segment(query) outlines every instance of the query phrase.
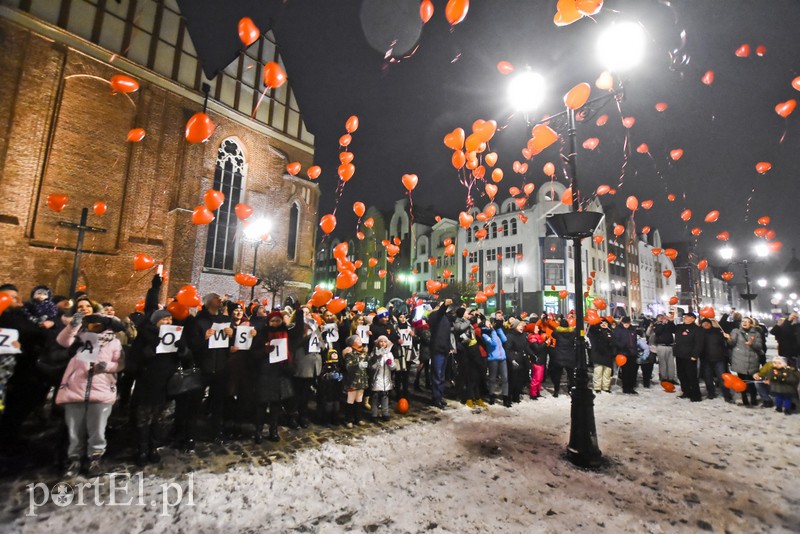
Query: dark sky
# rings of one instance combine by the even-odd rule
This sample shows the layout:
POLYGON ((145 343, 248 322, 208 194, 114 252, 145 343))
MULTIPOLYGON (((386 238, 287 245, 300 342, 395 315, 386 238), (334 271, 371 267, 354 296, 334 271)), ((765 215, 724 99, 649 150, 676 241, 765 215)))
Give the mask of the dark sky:
MULTIPOLYGON (((340 228, 353 224, 352 203, 357 200, 387 208, 405 193, 400 181, 403 173, 416 173, 420 179, 414 194, 415 203, 432 205, 441 215, 454 216, 464 207, 466 193, 450 163, 451 151, 442 144, 443 135, 460 125, 468 132, 474 119, 494 119, 505 128, 490 143, 505 174, 498 198, 505 198, 509 186, 521 184, 521 177, 510 170, 530 134, 521 114, 514 115, 505 97, 509 77, 498 74, 496 63, 505 59, 519 68, 529 65, 548 79, 548 98, 534 117, 560 112, 562 94, 583 80, 593 85, 602 70, 595 57, 594 43, 601 28, 625 17, 641 22, 651 35, 645 61, 628 75, 623 113, 637 119, 631 133, 633 147, 647 142, 654 160, 634 152, 627 166, 625 184, 612 200, 623 206, 628 194, 656 201, 652 210, 637 213, 637 223, 658 226, 665 240, 693 239, 688 230, 701 226, 700 246, 715 251, 721 244, 713 237, 722 230, 730 230, 733 247, 748 251, 758 242, 753 233, 758 216, 769 215, 784 250, 756 270, 756 276, 774 274, 788 262, 793 247, 800 247, 797 182, 800 177, 800 109, 784 120, 773 111, 777 103, 800 96, 790 83, 800 72, 800 3, 795 0, 607 1, 595 21, 586 18, 562 29, 552 24, 556 1, 474 0, 465 21, 451 30, 444 16, 445 0, 434 0, 436 11, 428 25, 420 26, 417 0, 303 0, 226 2, 227 11, 220 13, 218 0, 188 0, 180 2, 197 48, 208 70, 225 67, 240 47, 235 28, 239 17, 249 15, 260 27, 273 29, 307 125, 316 137, 316 163, 323 167, 321 213, 330 212, 335 200, 338 140, 348 116, 358 114, 361 125, 351 146, 357 170, 341 196, 340 228), (384 53, 392 39, 414 40, 421 29, 417 52, 396 64, 384 62, 384 53), (672 69, 668 51, 680 47, 680 31, 686 30, 685 52, 691 59, 686 67, 672 69), (703 216, 714 208, 722 213, 717 224, 703 224, 703 216), (758 161, 771 161, 773 169, 763 177, 753 168, 758 161), (751 57, 738 59, 733 53, 742 43, 750 43, 751 57), (699 80, 709 68, 716 74, 712 87, 699 80), (678 217, 685 207, 695 212, 688 225, 678 217), (673 163, 668 151, 682 147, 684 157, 673 163), (391 16, 371 18, 366 14, 391 9, 391 16), (372 48, 364 31, 384 42, 372 48), (663 100, 670 108, 659 114, 653 106, 663 100), (755 56, 756 45, 766 45, 765 57, 755 56), (673 204, 666 201, 667 191, 679 197, 673 204)), ((624 131, 617 110, 611 104, 602 111, 610 116, 604 128, 589 121, 578 126, 578 142, 597 136, 601 142, 594 152, 578 148, 581 189, 587 193, 603 183, 615 186, 622 171, 624 131)), ((540 170, 546 161, 559 161, 556 145, 531 161, 528 179, 540 186, 548 180, 540 170)))

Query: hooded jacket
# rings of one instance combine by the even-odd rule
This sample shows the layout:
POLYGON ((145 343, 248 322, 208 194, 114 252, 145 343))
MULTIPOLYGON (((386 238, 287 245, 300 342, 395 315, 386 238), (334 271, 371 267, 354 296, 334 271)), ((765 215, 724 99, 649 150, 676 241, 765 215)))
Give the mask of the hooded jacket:
POLYGON ((388 346, 382 349, 376 347, 369 361, 373 374, 371 390, 375 391, 391 391, 394 387, 392 376, 392 372, 398 369, 397 361, 392 352, 392 345, 391 342, 388 346), (392 364, 388 364, 389 360, 392 364))
POLYGON ((728 345, 732 347, 731 360, 731 368, 733 372, 751 375, 759 369, 759 352, 763 349, 761 337, 759 333, 753 329, 746 330, 737 328, 732 331, 728 340, 728 345), (750 341, 751 345, 745 344, 750 341))
POLYGON ((593 364, 608 367, 613 367, 614 357, 614 353, 612 339, 612 330, 609 328, 603 328, 598 325, 591 325, 588 331, 588 336, 591 344, 590 355, 590 360, 593 364))
POLYGON ((506 361, 506 354, 503 345, 507 342, 507 338, 502 328, 495 328, 483 327, 481 331, 483 342, 487 352, 489 361, 506 361))
MULTIPOLYGON (((106 328, 100 335, 100 347, 97 362, 91 363, 81 360, 76 356, 71 357, 63 376, 56 397, 56 404, 63 404, 85 402, 112 404, 116 401, 116 373, 124 368, 121 345, 112 328, 106 328), (97 365, 103 361, 107 367, 102 371, 97 370, 97 365)), ((67 325, 59 334, 56 339, 58 344, 77 351, 80 341, 78 337, 79 333, 84 330, 83 325, 67 325)))
POLYGON ((577 358, 575 345, 576 339, 575 327, 566 327, 558 326, 553 332, 551 337, 555 343, 555 347, 551 347, 551 364, 564 368, 575 368, 577 364, 577 358))

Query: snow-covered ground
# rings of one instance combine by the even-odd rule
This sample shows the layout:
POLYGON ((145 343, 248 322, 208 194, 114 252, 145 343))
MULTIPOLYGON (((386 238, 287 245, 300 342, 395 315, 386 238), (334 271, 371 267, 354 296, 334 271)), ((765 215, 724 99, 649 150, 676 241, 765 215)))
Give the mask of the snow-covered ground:
MULTIPOLYGON (((498 405, 478 413, 452 403, 438 422, 385 431, 351 444, 327 443, 320 448, 301 451, 294 459, 262 467, 252 466, 221 473, 193 472, 191 506, 185 494, 182 503, 162 515, 161 484, 172 482, 152 477, 144 480, 146 506, 44 506, 35 517, 22 517, 0 530, 39 532, 133 531, 176 532, 345 532, 566 532, 800 532, 800 415, 786 416, 769 409, 729 405, 718 399, 694 404, 655 388, 641 391, 639 396, 601 394, 595 402, 600 447, 611 464, 602 472, 579 471, 562 458, 569 431, 569 396, 524 402, 509 410, 498 405)), ((188 490, 187 474, 178 480, 188 490)), ((167 499, 176 500, 175 490, 167 499)))

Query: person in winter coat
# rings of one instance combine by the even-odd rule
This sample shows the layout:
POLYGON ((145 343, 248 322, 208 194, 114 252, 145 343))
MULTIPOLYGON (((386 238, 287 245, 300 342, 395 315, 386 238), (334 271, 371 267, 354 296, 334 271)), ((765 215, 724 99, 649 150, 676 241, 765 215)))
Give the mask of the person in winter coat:
POLYGON ((530 323, 526 328, 528 339, 533 355, 531 362, 532 366, 530 388, 529 392, 531 400, 537 400, 540 396, 545 374, 545 364, 547 357, 547 349, 545 336, 538 323, 530 323))
POLYGON ((590 353, 590 361, 594 364, 593 379, 593 387, 596 393, 603 391, 611 394, 611 381, 614 359, 614 352, 612 338, 612 332, 606 319, 602 319, 600 323, 590 326, 588 333, 591 346, 590 353))
POLYGON ((667 382, 677 383, 677 377, 675 357, 673 351, 675 340, 676 325, 674 321, 674 315, 658 314, 656 321, 649 326, 646 332, 647 337, 652 341, 656 348, 656 355, 658 363, 660 382, 667 382))
MULTIPOLYGON (((304 336, 301 343, 297 347, 295 353, 295 374, 293 380, 293 386, 296 398, 298 414, 298 424, 303 428, 307 428, 309 424, 309 403, 312 397, 312 391, 316 386, 322 367, 322 360, 321 353, 323 342, 316 324, 307 320, 302 326, 304 330, 304 336)), ((320 406, 317 406, 319 412, 320 406)))
POLYGON ((340 361, 338 352, 334 349, 328 349, 320 373, 318 384, 319 393, 318 398, 320 405, 319 411, 321 418, 321 422, 327 426, 331 426, 339 424, 340 400, 342 394, 345 371, 342 362, 340 361))
POLYGON ((472 399, 468 394, 467 382, 471 373, 468 370, 469 362, 467 356, 467 346, 465 343, 472 338, 472 328, 469 320, 471 315, 465 307, 461 306, 455 312, 455 317, 453 321, 452 332, 455 341, 456 347, 455 361, 456 365, 455 388, 455 394, 463 404, 472 399))
POLYGON ((396 351, 396 359, 397 369, 394 373, 395 381, 395 390, 398 398, 408 398, 409 394, 409 371, 411 364, 414 359, 414 339, 413 330, 407 320, 406 315, 401 313, 398 317, 396 328, 400 341, 400 345, 396 351), (411 344, 407 346, 403 344, 403 339, 409 339, 411 344))
POLYGON ((494 327, 484 323, 481 329, 481 336, 488 355, 489 379, 489 404, 493 405, 495 401, 496 393, 498 386, 501 391, 503 402, 505 407, 511 407, 511 401, 509 396, 508 373, 504 344, 508 340, 500 322, 495 322, 494 327))
POLYGON ((294 319, 288 327, 280 310, 269 312, 267 326, 255 332, 250 352, 255 364, 257 376, 256 398, 257 406, 255 421, 256 425, 254 439, 255 443, 261 443, 267 408, 269 409, 269 441, 279 442, 278 426, 280 414, 284 409, 289 416, 288 427, 294 429, 298 428, 297 417, 292 380, 295 373, 295 365, 294 356, 297 345, 303 339, 304 319, 302 310, 296 302, 294 319))
POLYGON ((698 402, 702 400, 698 379, 698 361, 702 350, 703 336, 702 330, 695 322, 697 317, 692 311, 683 315, 684 324, 676 327, 675 342, 673 350, 676 360, 678 377, 682 391, 680 398, 688 398, 693 402, 698 402))
POLYGON ((624 316, 612 332, 612 340, 615 354, 620 354, 626 357, 626 362, 621 368, 623 393, 628 394, 638 394, 635 389, 638 372, 638 352, 637 335, 635 330, 632 326, 630 317, 624 316))
POLYGON ((642 383, 644 388, 650 388, 651 384, 653 368, 656 360, 656 351, 651 352, 650 347, 645 338, 643 329, 636 329, 637 339, 637 351, 638 357, 637 362, 642 372, 642 383))
POLYGON ((507 335, 507 340, 505 344, 506 360, 508 369, 509 395, 512 403, 519 403, 524 389, 529 385, 530 379, 531 361, 535 356, 528 341, 527 335, 524 331, 527 323, 512 317, 509 320, 510 329, 507 335))
POLYGON ((558 398, 560 387, 562 374, 565 369, 567 372, 567 378, 568 390, 571 390, 574 384, 575 376, 575 369, 577 365, 575 345, 576 339, 575 327, 570 327, 567 319, 561 319, 551 335, 554 345, 550 351, 550 376, 554 386, 553 396, 558 398))
POLYGON ((224 420, 226 428, 226 436, 237 438, 242 437, 242 427, 248 415, 248 409, 252 404, 252 398, 254 391, 254 382, 252 378, 251 367, 252 358, 250 357, 249 350, 242 349, 236 346, 237 327, 248 327, 248 331, 252 329, 251 324, 244 314, 244 307, 237 302, 229 301, 227 305, 230 328, 233 334, 230 338, 229 348, 230 354, 227 364, 227 378, 224 420))
POLYGON ((69 465, 64 476, 70 478, 78 475, 84 455, 89 455, 88 475, 92 477, 103 474, 101 460, 106 448, 105 432, 107 421, 116 398, 116 373, 124 368, 121 344, 114 333, 125 328, 120 320, 93 313, 98 307, 85 298, 76 301, 76 311, 69 324, 57 336, 58 344, 69 349, 72 356, 67 366, 56 396, 56 403, 64 407, 69 439, 68 457, 69 465))
POLYGON ((774 397, 774 402, 776 407, 776 411, 781 412, 788 416, 791 412, 792 404, 797 402, 798 390, 798 383, 800 383, 800 372, 795 368, 789 366, 787 358, 780 356, 775 356, 769 364, 765 364, 753 378, 762 379, 769 386, 770 392, 774 397))
POLYGON ((430 369, 431 347, 431 335, 430 326, 424 318, 413 322, 412 327, 415 333, 417 350, 419 362, 417 367, 413 386, 416 392, 420 390, 420 378, 424 376, 424 388, 430 388, 431 380, 430 369))
POLYGON ((204 298, 204 307, 195 317, 196 331, 189 336, 193 338, 190 342, 190 347, 195 356, 209 387, 208 399, 211 415, 211 428, 212 436, 219 442, 224 441, 223 424, 228 376, 228 362, 230 355, 230 350, 227 342, 224 347, 211 348, 212 340, 229 340, 233 338, 234 332, 230 326, 231 318, 223 313, 223 306, 221 297, 216 293, 209 293, 204 298), (225 328, 218 330, 214 329, 214 324, 228 324, 225 328))
POLYGON ((769 332, 775 337, 778 344, 778 354, 787 358, 790 365, 796 365, 796 359, 800 351, 800 323, 798 323, 798 314, 793 312, 787 317, 783 318, 779 318, 776 324, 769 332))
POLYGON ((344 387, 347 394, 347 402, 345 410, 346 424, 347 428, 351 428, 355 425, 361 425, 360 410, 360 405, 363 399, 364 390, 369 387, 369 359, 367 349, 359 336, 353 335, 346 338, 346 347, 343 355, 346 372, 344 383, 344 387))
POLYGON ((5 408, 0 415, 0 445, 4 452, 12 452, 23 448, 19 439, 23 423, 31 412, 44 403, 50 388, 50 378, 43 375, 37 367, 37 360, 50 344, 55 342, 53 329, 46 329, 31 321, 25 312, 17 288, 12 284, 2 284, 0 288, 0 293, 11 300, 11 304, 0 316, 0 327, 16 331, 18 339, 16 348, 21 352, 17 354, 0 355, 0 389, 5 390, 5 408))
POLYGON ((701 370, 706 386, 708 398, 713 400, 716 396, 715 379, 720 386, 725 402, 733 403, 732 395, 729 389, 724 386, 723 374, 728 372, 727 365, 727 335, 715 320, 704 318, 700 321, 703 329, 702 346, 700 354, 701 370))
POLYGON ((452 299, 447 299, 434 311, 429 316, 429 322, 431 330, 431 342, 432 396, 432 404, 442 410, 447 406, 444 399, 445 387, 445 373, 448 357, 455 349, 451 342, 451 321, 447 314, 448 307, 452 305, 452 299))
POLYGON ((369 360, 370 366, 373 371, 371 387, 373 393, 372 398, 372 409, 371 413, 373 420, 377 420, 379 407, 381 411, 381 418, 386 422, 389 418, 389 393, 393 388, 393 372, 397 370, 398 366, 392 350, 392 344, 386 336, 379 336, 375 342, 375 347, 369 360))
POLYGON ((32 289, 30 296, 31 298, 24 308, 25 312, 31 321, 43 328, 53 328, 58 315, 57 307, 52 300, 52 293, 49 287, 42 285, 38 285, 32 289))
POLYGON ((189 356, 185 342, 177 341, 178 352, 168 353, 158 353, 158 347, 161 342, 159 330, 161 326, 172 325, 172 317, 168 311, 160 309, 146 314, 148 321, 142 325, 134 342, 138 349, 134 352, 140 359, 137 366, 136 386, 134 390, 132 399, 136 409, 137 451, 136 462, 139 467, 143 467, 148 463, 159 463, 160 457, 157 448, 160 444, 165 423, 168 403, 167 386, 170 379, 175 373, 181 360, 189 361, 189 356))
MULTIPOLYGON (((730 334, 727 345, 732 348, 731 357, 731 370, 744 380, 748 380, 759 368, 759 358, 763 348, 761 334, 754 330, 750 318, 743 317, 739 328, 735 328, 730 334)), ((747 382, 747 390, 741 393, 744 406, 757 405, 757 393, 752 382, 747 382), (748 393, 750 398, 748 402, 748 393)))

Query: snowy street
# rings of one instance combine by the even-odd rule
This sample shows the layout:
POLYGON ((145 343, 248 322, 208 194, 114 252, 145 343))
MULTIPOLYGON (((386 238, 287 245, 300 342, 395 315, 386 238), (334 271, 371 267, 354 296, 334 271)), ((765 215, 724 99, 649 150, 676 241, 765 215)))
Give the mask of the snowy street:
MULTIPOLYGON (((452 402, 439 421, 386 429, 349 444, 325 443, 322 447, 303 450, 291 459, 266 466, 237 467, 223 474, 195 471, 193 479, 193 507, 183 503, 162 516, 161 505, 117 507, 42 507, 36 517, 21 517, 13 525, 13 531, 44 532, 62 528, 74 532, 125 524, 128 531, 239 532, 243 531, 366 532, 697 532, 797 532, 800 525, 800 471, 795 457, 800 443, 800 417, 780 415, 773 410, 725 404, 722 399, 691 404, 657 388, 640 390, 639 397, 601 394, 595 402, 600 447, 611 465, 599 473, 576 470, 562 456, 568 436, 569 396, 524 402, 511 409, 495 406, 478 414, 452 402)), ((167 481, 153 477, 143 480, 149 503, 149 492, 167 481)))

